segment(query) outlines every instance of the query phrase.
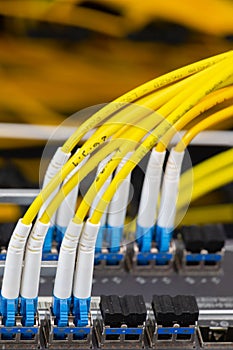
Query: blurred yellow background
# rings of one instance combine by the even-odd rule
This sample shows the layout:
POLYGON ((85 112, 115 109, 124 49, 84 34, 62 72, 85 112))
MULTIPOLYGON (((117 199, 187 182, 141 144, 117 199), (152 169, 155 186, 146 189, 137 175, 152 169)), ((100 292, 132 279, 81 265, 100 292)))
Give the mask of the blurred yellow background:
MULTIPOLYGON (((69 116, 82 108, 111 101, 125 92, 159 75, 191 62, 232 49, 233 37, 233 0, 227 0, 96 0, 25 0, 0 0, 0 123, 26 123, 58 125, 69 116)), ((39 164, 44 142, 40 141, 7 139, 1 138, 0 143, 0 187, 23 187, 38 186, 39 164)), ((1 206, 1 221, 9 221, 9 216, 18 217, 20 214, 17 206, 1 206)))
POLYGON ((0 40, 0 73, 1 77, 0 94, 0 121, 57 124, 64 118, 84 107, 99 103, 108 102, 130 89, 165 72, 190 62, 230 49, 232 45, 233 25, 233 0, 182 0, 178 2, 171 0, 164 1, 136 0, 97 0, 91 1, 69 0, 40 1, 0 0, 1 35, 0 40))
MULTIPOLYGON (((46 124, 56 125, 78 110, 95 104, 106 103, 138 85, 159 75, 182 65, 231 49, 233 40, 233 1, 229 0, 158 0, 154 1, 150 0, 44 0, 0 0, 0 122, 8 122, 46 124)), ((23 169, 26 177, 38 182, 38 161, 35 159, 28 162, 14 156, 14 161, 19 169, 23 169)), ((26 140, 13 140, 1 139, 0 148, 8 150, 26 146, 40 146, 42 142, 26 140)))

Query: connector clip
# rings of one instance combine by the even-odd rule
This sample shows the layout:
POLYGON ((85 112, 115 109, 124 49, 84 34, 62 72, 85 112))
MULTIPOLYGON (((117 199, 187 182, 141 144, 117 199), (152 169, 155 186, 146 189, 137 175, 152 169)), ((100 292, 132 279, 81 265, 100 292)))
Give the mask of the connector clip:
POLYGON ((71 299, 72 298, 61 299, 54 296, 53 299, 53 312, 56 317, 56 324, 60 327, 66 327, 68 324, 68 316, 70 311, 71 299))
POLYGON ((73 297, 73 314, 75 318, 75 320, 74 321, 76 326, 86 326, 88 323, 88 315, 90 307, 90 298, 85 299, 81 299, 73 297))
POLYGON ((22 317, 22 324, 27 327, 29 327, 34 326, 35 322, 35 316, 37 308, 38 300, 38 298, 25 298, 21 297, 20 300, 20 313, 22 317))
POLYGON ((17 312, 18 306, 18 298, 12 299, 10 299, 4 298, 1 294, 0 299, 0 307, 1 313, 3 317, 3 322, 6 327, 11 327, 15 326, 15 317, 17 312))
POLYGON ((50 226, 48 230, 44 241, 43 248, 43 253, 47 253, 51 252, 53 239, 54 231, 54 226, 50 226))

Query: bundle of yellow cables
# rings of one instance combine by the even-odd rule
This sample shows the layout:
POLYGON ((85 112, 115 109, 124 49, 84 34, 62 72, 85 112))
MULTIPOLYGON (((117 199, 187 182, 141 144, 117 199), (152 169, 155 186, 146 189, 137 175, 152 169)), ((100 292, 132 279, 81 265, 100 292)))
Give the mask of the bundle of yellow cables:
MULTIPOLYGON (((192 120, 195 125, 187 131, 172 151, 182 163, 184 150, 198 133, 233 116, 233 106, 221 108, 223 102, 233 98, 233 50, 181 68, 149 82, 127 93, 96 112, 78 128, 59 150, 62 154, 63 164, 43 189, 28 209, 24 216, 18 223, 12 235, 7 255, 2 286, 2 296, 7 299, 16 299, 19 294, 25 299, 30 299, 38 296, 41 257, 44 239, 54 214, 68 194, 105 159, 110 159, 95 178, 78 207, 75 215, 70 222, 61 245, 55 282, 54 295, 59 299, 70 298, 73 287, 73 296, 78 299, 88 299, 91 294, 92 276, 94 260, 94 249, 102 215, 121 184, 149 151, 163 153, 175 133, 185 127, 192 120), (195 124, 195 118, 218 104, 221 109, 195 124), (92 205, 100 190, 117 168, 114 177, 95 206, 92 205), (82 139, 89 131, 93 131, 92 135, 70 156, 82 139), (69 269, 69 288, 62 283, 64 275, 69 269), (73 258, 67 269, 63 262, 66 255, 73 258), (90 216, 83 228, 83 223, 91 207, 90 216), (31 225, 38 214, 38 220, 31 231, 31 225), (78 249, 76 267, 74 274, 76 249, 78 249), (21 278, 23 256, 24 258, 24 270, 21 278)), ((233 180, 232 149, 205 164, 194 169, 195 184, 191 199, 195 199, 208 192, 233 180)), ((188 172, 181 176, 179 201, 169 199, 170 193, 162 190, 160 211, 163 206, 165 194, 167 195, 169 210, 166 220, 172 210, 177 206, 179 212, 189 201, 190 176, 188 172)), ((177 193, 177 183, 171 182, 168 191, 177 193)), ((166 168, 170 167, 175 164, 169 161, 166 168)), ((163 246, 160 251, 166 251, 163 246)), ((160 218, 158 214, 158 228, 160 218)))
MULTIPOLYGON (((93 223, 98 223, 107 205, 111 200, 119 183, 127 176, 147 153, 157 144, 157 151, 163 151, 166 147, 174 134, 195 118, 210 108, 227 100, 233 98, 233 71, 232 67, 233 59, 233 52, 231 51, 201 61, 179 69, 155 79, 129 92, 107 105, 82 124, 74 134, 63 145, 62 150, 67 153, 71 152, 78 143, 88 131, 97 128, 93 134, 70 159, 42 191, 29 208, 23 218, 23 223, 28 224, 33 221, 42 205, 56 188, 60 185, 69 173, 89 154, 93 154, 84 165, 61 189, 47 207, 40 219, 43 223, 47 223, 69 192, 99 164, 107 155, 112 154, 111 159, 89 189, 80 205, 74 218, 75 222, 82 222, 86 216, 91 205, 98 191, 123 158, 129 151, 133 152, 131 157, 113 179, 89 220, 93 223)), ((203 120, 186 133, 182 140, 176 147, 177 152, 182 151, 199 132, 233 116, 233 106, 225 108, 203 120)), ((232 178, 231 172, 226 181, 232 178)))

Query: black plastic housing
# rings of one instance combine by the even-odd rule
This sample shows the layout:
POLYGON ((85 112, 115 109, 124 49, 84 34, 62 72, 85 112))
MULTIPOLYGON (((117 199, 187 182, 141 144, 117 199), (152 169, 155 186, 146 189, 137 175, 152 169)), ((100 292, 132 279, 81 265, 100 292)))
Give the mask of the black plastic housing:
POLYGON ((223 225, 219 224, 212 224, 210 225, 199 226, 195 225, 191 226, 186 226, 182 228, 181 232, 183 240, 186 250, 192 253, 200 253, 201 250, 204 249, 208 251, 208 253, 215 253, 221 251, 225 244, 225 233, 223 225))
POLYGON ((186 250, 191 252, 194 253, 200 253, 200 252, 203 248, 203 238, 200 227, 195 225, 191 225, 193 226, 185 226, 183 227, 181 232, 183 240, 186 250))
POLYGON ((142 323, 146 320, 147 314, 146 306, 142 295, 132 296, 133 295, 128 295, 121 297, 115 295, 111 295, 107 296, 103 295, 102 294, 100 302, 100 308, 105 325, 112 327, 121 327, 122 324, 126 324, 129 327, 136 327, 144 324, 142 323))
POLYGON ((205 249, 210 253, 215 253, 221 251, 224 246, 226 237, 225 238, 225 233, 223 225, 219 224, 217 225, 206 225, 201 227, 204 239, 204 249, 205 249))
POLYGON ((197 320, 198 320, 199 312, 198 306, 196 300, 194 296, 178 295, 174 297, 167 295, 153 295, 152 306, 157 324, 165 327, 169 327, 175 324, 179 324, 181 326, 187 326, 194 325, 197 320))

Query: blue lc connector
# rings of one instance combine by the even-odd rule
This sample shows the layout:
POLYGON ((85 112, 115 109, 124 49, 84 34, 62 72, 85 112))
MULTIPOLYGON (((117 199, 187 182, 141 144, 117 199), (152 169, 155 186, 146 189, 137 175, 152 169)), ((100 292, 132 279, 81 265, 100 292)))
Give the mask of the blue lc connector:
POLYGON ((10 299, 4 298, 1 294, 0 299, 0 310, 1 314, 3 317, 3 322, 4 326, 8 327, 12 327, 15 326, 15 317, 18 310, 18 298, 12 299, 10 299))
POLYGON ((67 227, 56 225, 55 231, 56 237, 55 235, 56 239, 55 237, 57 244, 57 248, 59 252, 60 248, 60 247, 64 236, 66 231, 67 227))
POLYGON ((106 231, 107 229, 107 240, 109 244, 109 250, 111 253, 115 253, 119 252, 122 238, 123 232, 123 226, 115 227, 108 225, 106 231))
POLYGON ((23 326, 27 327, 31 327, 34 326, 35 322, 34 323, 34 318, 37 310, 38 298, 27 298, 21 297, 20 300, 20 313, 22 317, 22 322, 23 326))
POLYGON ((51 252, 52 247, 53 237, 55 231, 55 227, 54 226, 50 226, 47 232, 44 243, 43 248, 43 253, 47 253, 51 252))
POLYGON ((172 238, 173 228, 168 228, 157 226, 156 227, 156 241, 158 246, 158 250, 161 252, 168 252, 170 247, 170 243, 172 238))
POLYGON ((70 311, 71 302, 71 298, 69 298, 61 299, 54 296, 53 299, 53 313, 56 317, 56 323, 58 326, 59 327, 66 327, 68 324, 68 318, 70 311))
POLYGON ((99 229, 96 241, 95 250, 96 253, 101 253, 103 244, 104 235, 106 231, 106 225, 102 226, 99 229))
POLYGON ((82 299, 74 297, 73 300, 73 313, 75 320, 74 320, 76 327, 82 327, 88 325, 88 315, 90 307, 90 304, 91 298, 88 298, 82 299))
POLYGON ((154 234, 154 226, 149 228, 143 227, 139 225, 137 225, 136 234, 136 238, 139 248, 140 251, 143 252, 150 252, 151 250, 153 234, 154 234))

